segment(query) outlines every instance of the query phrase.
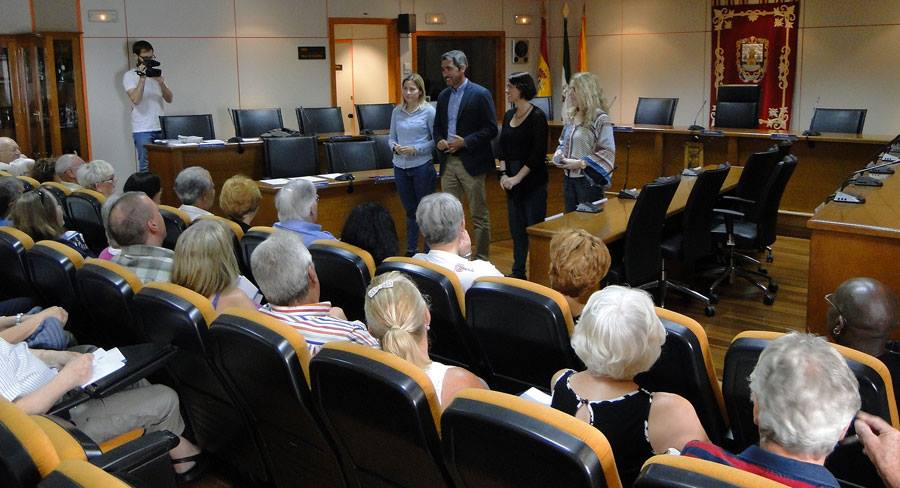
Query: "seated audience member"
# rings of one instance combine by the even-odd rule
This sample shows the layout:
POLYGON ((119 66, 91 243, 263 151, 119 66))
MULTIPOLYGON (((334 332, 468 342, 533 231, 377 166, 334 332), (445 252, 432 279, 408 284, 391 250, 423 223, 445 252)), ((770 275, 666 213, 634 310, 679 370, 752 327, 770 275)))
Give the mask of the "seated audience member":
POLYGON ((65 244, 78 252, 85 257, 92 257, 93 253, 89 249, 82 235, 78 232, 65 229, 63 211, 54 196, 42 187, 23 194, 17 201, 12 211, 11 215, 14 227, 29 235, 36 242, 42 240, 53 240, 65 244))
POLYGON ((40 183, 50 182, 55 181, 56 171, 55 173, 56 163, 56 159, 52 158, 40 158, 35 163, 29 175, 40 183))
POLYGON ((844 436, 861 405, 858 382, 843 357, 822 338, 807 334, 791 333, 772 341, 762 353, 750 378, 750 390, 754 408, 754 419, 759 431, 760 442, 736 456, 712 444, 694 441, 685 446, 682 454, 725 464, 766 477, 791 486, 814 486, 839 488, 839 483, 824 466, 825 459, 844 436))
POLYGON ((111 164, 103 160, 95 160, 81 166, 77 171, 76 176, 79 185, 84 188, 96 191, 108 197, 115 193, 116 180, 115 171, 111 164))
POLYGON ((140 191, 146 193, 158 206, 161 202, 162 189, 161 186, 161 179, 157 174, 149 172, 135 172, 126 181, 123 187, 124 192, 140 191))
POLYGON ((248 231, 260 205, 261 193, 255 181, 243 175, 235 175, 224 182, 219 199, 219 206, 229 219, 239 224, 244 232, 248 231))
POLYGON ((34 302, 29 298, 17 298, 0 302, 0 310, 15 310, 14 315, 0 316, 0 338, 11 344, 25 342, 31 348, 57 350, 66 349, 75 337, 63 330, 68 318, 68 314, 63 308, 54 306, 43 310, 38 307, 34 307, 34 302), (40 310, 35 313, 27 313, 33 310, 40 310))
POLYGON ((362 323, 357 321, 348 321, 343 311, 327 302, 320 302, 320 285, 312 258, 299 235, 293 232, 278 230, 259 245, 252 254, 251 267, 258 284, 268 303, 259 310, 278 319, 302 333, 306 341, 310 354, 315 355, 325 343, 336 341, 347 341, 377 348, 379 344, 362 323))
POLYGON ((7 137, 0 137, 0 169, 8 172, 13 176, 20 176, 29 174, 33 168, 35 161, 23 155, 16 141, 7 137))
POLYGON ((233 234, 218 221, 207 220, 194 223, 180 236, 175 247, 171 281, 209 298, 217 312, 229 307, 235 307, 256 310, 256 305, 238 286, 240 276, 233 245, 233 234))
POLYGON ((121 251, 118 244, 110 234, 109 229, 109 216, 111 208, 115 205, 121 195, 122 194, 114 194, 107 199, 101 208, 101 216, 107 238, 108 246, 102 250, 98 256, 99 259, 108 260, 112 260, 113 257, 118 255, 121 251))
POLYGON ((22 183, 16 177, 10 176, 0 177, 0 226, 9 226, 13 224, 9 218, 11 211, 15 204, 22 194, 24 188, 22 183))
POLYGON ((192 221, 202 216, 213 215, 209 210, 215 204, 215 187, 210 174, 206 169, 194 165, 183 170, 176 176, 174 190, 182 205, 178 208, 187 213, 192 221))
POLYGON ((471 253, 471 240, 465 226, 463 207, 459 200, 449 193, 434 193, 422 198, 416 212, 416 220, 430 252, 414 254, 414 258, 431 262, 453 271, 457 274, 464 289, 468 290, 477 278, 488 276, 500 277, 504 275, 490 262, 482 260, 469 260, 468 257, 471 253))
POLYGON ((691 440, 709 440, 692 405, 679 395, 661 392, 649 392, 638 386, 632 378, 650 369, 659 357, 666 338, 666 331, 657 315, 650 295, 644 291, 617 286, 610 286, 591 295, 573 332, 571 344, 576 354, 586 366, 586 371, 562 370, 554 375, 551 382, 553 407, 591 424, 603 433, 610 442, 623 486, 631 486, 645 461, 655 454, 665 453, 668 448, 680 449, 691 440))
POLYGON ((385 258, 398 255, 399 244, 394 221, 386 209, 378 203, 372 202, 366 202, 358 205, 353 209, 345 222, 341 235, 341 241, 361 248, 369 252, 372 256, 377 267, 385 258))
POLYGON ((304 180, 292 180, 276 193, 275 204, 279 221, 274 224, 275 228, 292 231, 302 236, 304 245, 309 246, 313 241, 323 239, 335 239, 331 233, 322 230, 321 226, 316 223, 318 214, 318 197, 315 186, 311 182, 304 180))
POLYGON ((76 190, 80 188, 77 182, 77 172, 80 167, 85 164, 85 161, 77 155, 73 154, 65 154, 56 159, 55 170, 55 180, 67 186, 72 190, 76 190))
POLYGON ((894 394, 900 406, 900 344, 890 341, 893 331, 897 328, 900 317, 900 305, 897 298, 888 287, 875 279, 858 277, 850 279, 841 284, 832 294, 825 297, 830 306, 827 313, 827 326, 834 342, 879 358, 887 367, 894 383, 894 394))
POLYGON ((112 257, 111 261, 130 269, 144 284, 155 281, 170 282, 174 252, 161 246, 166 236, 166 226, 157 206, 144 192, 129 192, 120 196, 110 208, 107 229, 107 233, 119 247, 120 251, 118 255, 112 257))
MULTIPOLYGON (((30 416, 46 413, 66 392, 79 387, 91 378, 93 354, 70 351, 54 351, 31 349, 24 343, 14 345, 0 338, 0 396, 14 403, 30 416)), ((180 436, 185 428, 179 409, 178 395, 167 386, 150 384, 147 380, 140 380, 129 387, 102 399, 93 399, 71 408, 67 413, 72 423, 95 442, 100 443, 136 428, 144 428, 147 432, 168 431, 180 436)), ((179 444, 169 452, 176 471, 184 481, 196 479, 202 472, 204 463, 200 462, 200 449, 181 436, 179 444)))
POLYGON ((565 229, 556 233, 550 243, 550 260, 549 275, 550 287, 564 295, 568 303, 572 315, 575 320, 579 318, 587 300, 592 293, 599 289, 601 280, 605 277, 609 269, 611 261, 610 253, 602 240, 582 229, 565 229))
POLYGON ((400 272, 390 272, 375 277, 366 293, 365 308, 366 321, 372 335, 380 341, 382 349, 406 360, 423 369, 434 386, 437 397, 442 406, 448 406, 458 391, 465 388, 475 388, 486 389, 487 385, 477 376, 463 368, 448 366, 430 359, 428 352, 428 332, 431 316, 427 304, 415 284, 400 272))
POLYGON ((858 412, 854 426, 865 453, 876 467, 887 488, 900 488, 900 432, 880 417, 868 414, 864 412, 858 412))

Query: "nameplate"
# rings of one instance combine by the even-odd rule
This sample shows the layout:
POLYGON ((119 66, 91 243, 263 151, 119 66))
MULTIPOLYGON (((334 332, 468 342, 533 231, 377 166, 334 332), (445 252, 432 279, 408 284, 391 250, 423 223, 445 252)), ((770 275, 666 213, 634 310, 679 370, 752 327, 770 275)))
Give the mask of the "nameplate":
POLYGON ((322 60, 326 59, 325 48, 324 46, 298 46, 298 60, 322 60))
POLYGON ((797 137, 791 134, 779 133, 773 133, 768 136, 773 140, 788 141, 793 142, 799 139, 797 137))
POLYGON ((635 129, 631 126, 613 126, 613 131, 616 132, 633 132, 634 130, 635 129))
POLYGON ((704 130, 700 132, 700 135, 706 137, 724 137, 724 133, 720 130, 704 130))

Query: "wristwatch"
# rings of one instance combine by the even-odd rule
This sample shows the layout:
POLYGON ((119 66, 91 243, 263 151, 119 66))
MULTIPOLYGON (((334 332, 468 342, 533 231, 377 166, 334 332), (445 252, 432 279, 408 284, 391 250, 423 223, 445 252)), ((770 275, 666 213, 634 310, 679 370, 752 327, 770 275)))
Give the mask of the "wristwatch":
POLYGON ((16 316, 15 326, 16 325, 20 325, 22 321, 22 319, 24 315, 23 313, 18 313, 16 316))

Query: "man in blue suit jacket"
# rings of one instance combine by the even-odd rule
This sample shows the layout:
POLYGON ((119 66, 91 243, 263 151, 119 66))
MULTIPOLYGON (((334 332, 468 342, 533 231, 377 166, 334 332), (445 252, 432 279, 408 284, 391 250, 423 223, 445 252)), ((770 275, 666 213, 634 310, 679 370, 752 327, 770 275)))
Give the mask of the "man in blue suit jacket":
POLYGON ((433 133, 440 163, 441 183, 443 191, 453 194, 460 200, 467 196, 473 225, 476 249, 475 255, 479 259, 488 260, 490 240, 490 222, 485 193, 485 174, 495 171, 495 162, 491 142, 498 133, 495 107, 491 93, 483 87, 466 79, 467 57, 462 51, 454 50, 443 54, 441 58, 442 75, 449 86, 439 94, 433 133))

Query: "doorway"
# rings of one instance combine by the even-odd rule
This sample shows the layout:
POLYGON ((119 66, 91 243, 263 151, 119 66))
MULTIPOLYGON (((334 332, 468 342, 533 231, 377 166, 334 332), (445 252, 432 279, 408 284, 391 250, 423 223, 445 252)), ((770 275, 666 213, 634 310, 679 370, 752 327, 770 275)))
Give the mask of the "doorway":
POLYGON ((329 39, 332 56, 331 70, 332 88, 332 106, 340 106, 343 115, 345 130, 349 133, 358 134, 359 130, 355 113, 355 104, 382 103, 397 103, 399 99, 399 42, 396 19, 340 18, 329 18, 329 39))

